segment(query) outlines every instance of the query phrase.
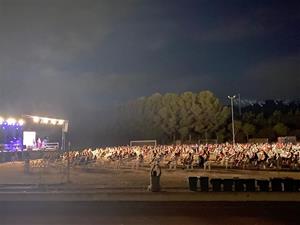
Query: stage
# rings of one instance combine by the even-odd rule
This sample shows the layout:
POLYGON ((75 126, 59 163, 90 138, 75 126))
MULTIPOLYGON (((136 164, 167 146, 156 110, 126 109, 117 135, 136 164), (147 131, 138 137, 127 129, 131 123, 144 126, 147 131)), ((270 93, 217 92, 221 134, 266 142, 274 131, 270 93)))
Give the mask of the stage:
POLYGON ((68 121, 63 120, 44 117, 31 116, 25 115, 27 116, 13 117, 0 117, 0 152, 4 153, 5 152, 15 153, 20 156, 19 152, 30 151, 56 151, 65 149, 65 135, 68 129, 68 121))

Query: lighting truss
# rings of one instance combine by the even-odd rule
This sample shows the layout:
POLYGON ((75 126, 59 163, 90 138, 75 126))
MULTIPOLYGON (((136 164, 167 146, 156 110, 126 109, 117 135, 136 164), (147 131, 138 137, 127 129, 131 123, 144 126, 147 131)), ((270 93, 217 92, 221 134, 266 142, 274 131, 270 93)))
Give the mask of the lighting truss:
POLYGON ((67 121, 63 119, 52 118, 46 117, 34 116, 30 115, 26 115, 26 117, 31 118, 34 123, 50 125, 54 125, 63 126, 66 122, 67 124, 67 121))

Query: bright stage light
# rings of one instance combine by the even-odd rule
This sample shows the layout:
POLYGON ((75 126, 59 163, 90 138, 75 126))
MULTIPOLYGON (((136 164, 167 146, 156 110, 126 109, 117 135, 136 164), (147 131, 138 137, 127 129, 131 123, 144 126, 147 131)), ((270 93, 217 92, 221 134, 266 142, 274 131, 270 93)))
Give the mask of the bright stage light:
POLYGON ((0 119, 0 124, 3 124, 4 120, 1 116, 0 119))
POLYGON ((15 125, 16 123, 16 119, 12 118, 8 118, 6 122, 7 122, 8 125, 15 125))
POLYGON ((40 118, 38 117, 32 117, 33 119, 34 124, 35 123, 39 123, 40 122, 40 118))
POLYGON ((63 125, 64 124, 64 120, 59 120, 58 123, 58 125, 63 125))
POLYGON ((25 116, 30 118, 33 119, 34 124, 35 123, 39 123, 47 125, 47 124, 50 125, 56 125, 63 126, 66 122, 67 124, 67 121, 62 119, 47 117, 34 116, 30 115, 25 115, 25 116))
POLYGON ((41 123, 46 124, 48 124, 49 120, 48 118, 42 118, 41 121, 41 123))
POLYGON ((21 127, 22 126, 25 124, 25 121, 22 119, 19 119, 18 123, 21 127))
POLYGON ((51 119, 50 121, 52 125, 56 125, 57 121, 56 119, 51 119))

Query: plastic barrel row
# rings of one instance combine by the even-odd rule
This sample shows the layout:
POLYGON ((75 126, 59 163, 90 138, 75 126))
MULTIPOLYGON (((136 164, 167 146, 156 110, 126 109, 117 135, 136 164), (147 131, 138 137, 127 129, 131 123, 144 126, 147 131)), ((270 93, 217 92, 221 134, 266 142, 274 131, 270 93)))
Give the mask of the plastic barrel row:
POLYGON ((241 179, 237 178, 231 179, 219 179, 215 178, 210 180, 209 177, 189 177, 188 182, 189 180, 189 189, 192 191, 196 191, 209 192, 207 191, 219 192, 223 191, 224 192, 257 192, 255 191, 264 192, 270 192, 268 191, 277 192, 298 192, 300 188, 300 180, 293 179, 289 178, 273 178, 268 180, 252 179, 241 179))

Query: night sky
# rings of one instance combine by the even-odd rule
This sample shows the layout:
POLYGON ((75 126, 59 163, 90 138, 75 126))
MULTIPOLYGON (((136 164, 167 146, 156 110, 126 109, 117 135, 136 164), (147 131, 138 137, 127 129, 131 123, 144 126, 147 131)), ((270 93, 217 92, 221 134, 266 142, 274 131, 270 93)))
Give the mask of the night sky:
POLYGON ((97 1, 81 0, 34 1, 28 0, 0 0, 0 95, 1 113, 12 113, 17 115, 26 113, 59 117, 71 119, 74 130, 83 129, 85 121, 97 120, 102 111, 129 100, 156 93, 211 90, 223 101, 228 94, 240 93, 242 98, 263 100, 273 98, 290 99, 299 98, 300 80, 300 1, 233 0, 216 1, 210 0, 168 1, 118 0, 97 1))

